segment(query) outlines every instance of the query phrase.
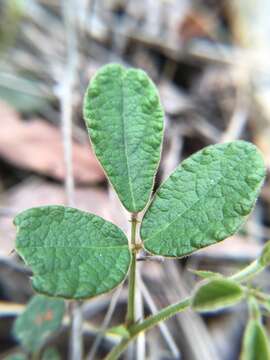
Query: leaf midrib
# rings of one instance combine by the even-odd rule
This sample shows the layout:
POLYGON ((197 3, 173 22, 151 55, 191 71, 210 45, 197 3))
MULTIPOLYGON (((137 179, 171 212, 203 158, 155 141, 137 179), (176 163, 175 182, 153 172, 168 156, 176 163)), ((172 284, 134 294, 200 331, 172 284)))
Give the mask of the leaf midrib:
POLYGON ((133 209, 136 209, 135 201, 133 193, 132 185, 130 177, 130 171, 128 158, 127 143, 126 130, 125 111, 125 101, 124 93, 125 95, 124 86, 124 78, 127 72, 127 71, 123 72, 122 71, 121 82, 121 114, 122 124, 123 138, 124 148, 126 163, 127 171, 128 181, 133 209))

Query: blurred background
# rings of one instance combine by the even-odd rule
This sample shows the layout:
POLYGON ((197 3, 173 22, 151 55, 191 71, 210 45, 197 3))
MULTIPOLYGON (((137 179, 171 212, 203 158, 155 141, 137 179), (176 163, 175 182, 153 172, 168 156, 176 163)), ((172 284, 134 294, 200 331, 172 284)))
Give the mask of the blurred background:
MULTIPOLYGON (((157 187, 183 159, 206 145, 238 139, 250 140, 262 150, 268 171, 268 176, 255 209, 243 229, 235 236, 182 260, 168 261, 140 261, 141 278, 138 305, 140 318, 159 308, 186 296, 199 279, 187 269, 207 269, 228 275, 256 258, 266 240, 270 238, 270 185, 269 180, 270 158, 270 4, 269 0, 86 0, 0 0, 0 331, 0 359, 22 347, 12 334, 12 323, 33 294, 26 268, 14 252, 15 229, 12 223, 13 216, 26 208, 48 204, 66 204, 95 213, 117 224, 127 231, 129 227, 128 217, 108 183, 91 150, 82 117, 82 101, 87 84, 98 68, 107 63, 114 62, 144 69, 157 85, 166 114, 166 127, 162 159, 156 181, 157 187)), ((157 328, 140 339, 140 355, 147 354, 148 359, 233 360, 239 358, 242 336, 247 317, 247 309, 241 304, 231 309, 202 316, 188 311, 167 322, 162 332, 157 328)), ((104 334, 96 343, 97 328, 109 319, 112 326, 124 320, 127 292, 125 285, 122 291, 83 303, 82 310, 85 321, 83 325, 84 351, 88 359, 100 359, 118 339, 104 334), (96 351, 90 353, 94 343, 96 351)), ((62 329, 47 341, 58 349, 61 359, 68 359, 68 326, 65 320, 62 329)), ((257 287, 270 291, 269 275, 266 271, 257 280, 257 287)), ((265 317, 265 323, 270 331, 270 321, 265 317)), ((128 352, 124 358, 132 358, 128 352)))

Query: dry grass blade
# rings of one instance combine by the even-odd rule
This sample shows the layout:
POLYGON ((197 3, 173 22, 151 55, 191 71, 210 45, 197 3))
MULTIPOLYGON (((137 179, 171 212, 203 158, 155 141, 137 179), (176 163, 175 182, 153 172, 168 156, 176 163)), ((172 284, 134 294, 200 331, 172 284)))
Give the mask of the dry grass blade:
POLYGON ((98 333, 89 353, 86 358, 86 359, 91 360, 95 360, 97 352, 103 337, 109 325, 115 309, 120 296, 122 290, 122 286, 120 286, 115 292, 112 297, 107 311, 101 326, 99 333, 98 333))
MULTIPOLYGON (((173 359, 179 359, 181 358, 181 354, 176 344, 165 323, 160 323, 158 326, 165 341, 170 350, 173 357, 173 359)), ((141 277, 139 277, 139 287, 141 291, 145 301, 150 310, 153 314, 157 312, 159 310, 158 309, 153 300, 150 293, 144 283, 141 277)))

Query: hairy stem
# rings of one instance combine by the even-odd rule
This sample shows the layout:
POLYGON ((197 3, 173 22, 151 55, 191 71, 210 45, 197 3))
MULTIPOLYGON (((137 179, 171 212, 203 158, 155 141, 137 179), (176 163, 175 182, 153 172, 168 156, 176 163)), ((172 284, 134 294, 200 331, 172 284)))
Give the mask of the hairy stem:
POLYGON ((131 242, 130 240, 132 251, 132 256, 129 277, 128 301, 127 310, 126 322, 128 326, 129 326, 135 323, 136 318, 135 305, 136 280, 136 237, 137 219, 137 215, 138 214, 134 213, 131 216, 131 242))
POLYGON ((156 314, 152 315, 147 318, 141 323, 132 325, 129 329, 131 336, 134 337, 136 336, 143 331, 146 331, 152 328, 161 322, 166 320, 170 318, 178 313, 183 311, 185 310, 190 306, 191 302, 191 298, 187 298, 183 300, 174 304, 172 304, 164 308, 156 314))
MULTIPOLYGON (((177 303, 168 306, 164 308, 156 314, 150 316, 140 323, 133 323, 127 324, 127 328, 129 333, 129 338, 123 338, 121 342, 113 348, 111 352, 107 356, 104 360, 117 360, 122 353, 133 340, 142 332, 146 332, 160 323, 168 319, 185 310, 191 306, 192 296, 177 303)), ((239 282, 245 281, 256 275, 265 268, 260 264, 258 260, 256 260, 243 269, 228 278, 230 279, 239 282)), ((259 295, 256 293, 257 297, 259 295)))
POLYGON ((140 323, 131 325, 128 330, 129 330, 130 335, 128 338, 124 338, 117 346, 116 345, 106 358, 106 360, 114 360, 118 359, 122 352, 127 348, 128 344, 132 341, 142 332, 144 332, 156 326, 162 321, 166 320, 180 312, 184 311, 189 307, 191 302, 191 298, 187 298, 177 303, 170 305, 166 307, 156 314, 150 316, 140 323))
POLYGON ((231 280, 233 280, 239 282, 248 280, 253 277, 259 273, 264 270, 264 265, 263 267, 257 259, 240 271, 228 278, 231 280))

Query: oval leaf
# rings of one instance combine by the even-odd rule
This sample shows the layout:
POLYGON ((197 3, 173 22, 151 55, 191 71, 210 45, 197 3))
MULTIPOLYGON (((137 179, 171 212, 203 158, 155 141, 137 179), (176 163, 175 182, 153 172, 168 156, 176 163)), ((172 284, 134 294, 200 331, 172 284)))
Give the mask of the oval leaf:
POLYGON ((145 207, 149 199, 153 185, 153 179, 159 162, 163 132, 163 112, 155 85, 142 70, 132 69, 124 69, 121 65, 112 64, 103 67, 91 81, 86 93, 84 103, 84 118, 94 150, 109 179, 123 204, 129 212, 138 212, 145 207))
POLYGON ((193 297, 192 304, 193 309, 200 312, 217 310, 226 307, 230 306, 238 302, 243 298, 244 294, 242 289, 237 283, 230 280, 224 279, 218 279, 216 278, 200 286, 195 293, 193 297))
POLYGON ((265 169, 262 157, 254 145, 243 141, 237 141, 229 143, 209 146, 191 156, 182 163, 159 188, 142 221, 141 234, 145 249, 154 254, 173 257, 180 257, 191 253, 199 249, 220 241, 234 234, 244 222, 246 217, 251 211, 257 197, 265 175, 265 169))
POLYGON ((270 350, 269 341, 265 330, 263 326, 259 320, 250 319, 247 325, 244 335, 241 356, 241 360, 270 360, 270 350))
POLYGON ((36 352, 41 348, 47 338, 60 328, 65 310, 64 300, 60 299, 52 299, 41 295, 37 295, 31 299, 23 313, 16 319, 13 330, 14 334, 22 344, 27 351, 32 352, 36 352))
POLYGON ((26 210, 15 218, 15 223, 17 227, 16 250, 31 268, 34 274, 32 285, 36 291, 49 295, 75 299, 88 298, 110 291, 124 280, 128 271, 131 257, 126 236, 117 226, 97 216, 76 209, 59 206, 48 206, 26 210))

